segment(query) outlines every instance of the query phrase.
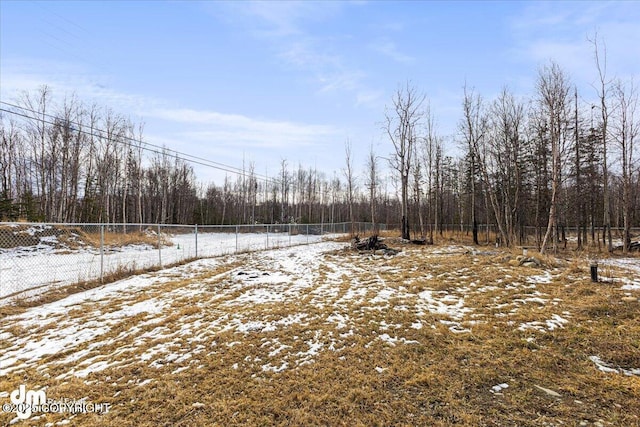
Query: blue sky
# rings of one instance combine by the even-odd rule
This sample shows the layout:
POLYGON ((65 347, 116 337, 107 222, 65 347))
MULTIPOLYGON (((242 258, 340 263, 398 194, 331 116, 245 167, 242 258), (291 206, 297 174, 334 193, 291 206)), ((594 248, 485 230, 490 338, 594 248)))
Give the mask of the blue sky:
MULTIPOLYGON (((532 95, 538 68, 553 58, 567 71, 585 99, 595 98, 593 52, 586 38, 596 31, 606 42, 610 75, 625 78, 640 71, 640 2, 426 2, 338 1, 304 2, 72 1, 68 2, 0 0, 0 98, 11 103, 19 92, 47 84, 59 98, 74 91, 85 103, 96 102, 145 124, 145 140, 236 167, 254 161, 257 172, 275 175, 283 158, 292 166, 314 167, 331 175, 344 167, 344 143, 350 139, 357 169, 363 169, 370 145, 382 157, 393 151, 381 128, 386 107, 398 85, 410 80, 428 96, 441 134, 448 137, 448 153, 456 153, 455 138, 464 82, 490 100, 505 84, 518 95, 532 95)), ((224 173, 195 166, 199 180, 221 182, 224 173)))

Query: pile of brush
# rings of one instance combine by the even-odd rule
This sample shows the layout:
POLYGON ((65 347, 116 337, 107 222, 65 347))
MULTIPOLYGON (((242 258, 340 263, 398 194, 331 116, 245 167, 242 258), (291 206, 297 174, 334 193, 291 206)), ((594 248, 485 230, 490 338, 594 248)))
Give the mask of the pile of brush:
POLYGON ((374 235, 362 240, 357 236, 354 237, 351 242, 352 248, 360 252, 370 252, 387 255, 396 255, 399 251, 388 247, 378 235, 374 235))
MULTIPOLYGON (((640 253, 640 242, 638 241, 634 241, 636 242, 630 242, 629 246, 628 251, 632 252, 635 251, 639 251, 640 253)), ((614 250, 623 250, 623 246, 621 245, 614 247, 614 250)))

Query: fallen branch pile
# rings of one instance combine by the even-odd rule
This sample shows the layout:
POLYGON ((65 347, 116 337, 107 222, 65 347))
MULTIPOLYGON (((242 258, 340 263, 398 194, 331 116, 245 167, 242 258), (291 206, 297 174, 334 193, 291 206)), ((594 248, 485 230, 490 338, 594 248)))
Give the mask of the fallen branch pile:
MULTIPOLYGON (((630 252, 635 251, 640 251, 640 242, 636 241, 637 242, 631 242, 628 249, 630 252)), ((614 250, 623 250, 623 246, 621 245, 619 246, 614 247, 614 250)))
POLYGON ((352 240, 352 248, 361 252, 369 252, 380 253, 386 255, 396 255, 399 251, 388 247, 387 245, 383 243, 383 239, 380 238, 376 235, 370 237, 362 240, 356 235, 352 240))

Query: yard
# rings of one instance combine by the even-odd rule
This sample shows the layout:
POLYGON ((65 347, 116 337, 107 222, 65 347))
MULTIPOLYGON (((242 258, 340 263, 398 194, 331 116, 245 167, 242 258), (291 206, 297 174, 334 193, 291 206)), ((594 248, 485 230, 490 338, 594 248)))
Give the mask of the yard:
POLYGON ((541 267, 516 266, 514 252, 448 242, 433 246, 410 245, 389 239, 389 245, 402 250, 395 256, 353 252, 345 242, 327 241, 309 245, 203 259, 180 266, 136 276, 3 316, 0 327, 0 402, 9 404, 11 392, 24 384, 28 390, 45 390, 48 399, 110 405, 107 413, 34 413, 26 421, 19 420, 14 413, 0 412, 0 424, 30 425, 117 426, 302 425, 376 425, 625 426, 640 425, 640 258, 613 258, 601 261, 601 283, 590 283, 588 261, 578 258, 540 257, 541 267))

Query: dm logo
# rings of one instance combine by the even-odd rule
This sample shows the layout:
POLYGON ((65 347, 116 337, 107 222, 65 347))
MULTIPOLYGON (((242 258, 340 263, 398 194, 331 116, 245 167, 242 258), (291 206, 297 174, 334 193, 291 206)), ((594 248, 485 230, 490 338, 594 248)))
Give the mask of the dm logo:
POLYGON ((19 388, 11 392, 10 397, 11 403, 15 404, 16 414, 19 419, 28 419, 32 414, 32 409, 40 405, 44 405, 47 401, 45 390, 36 391, 30 390, 26 391, 26 387, 24 384, 19 386, 19 388))

